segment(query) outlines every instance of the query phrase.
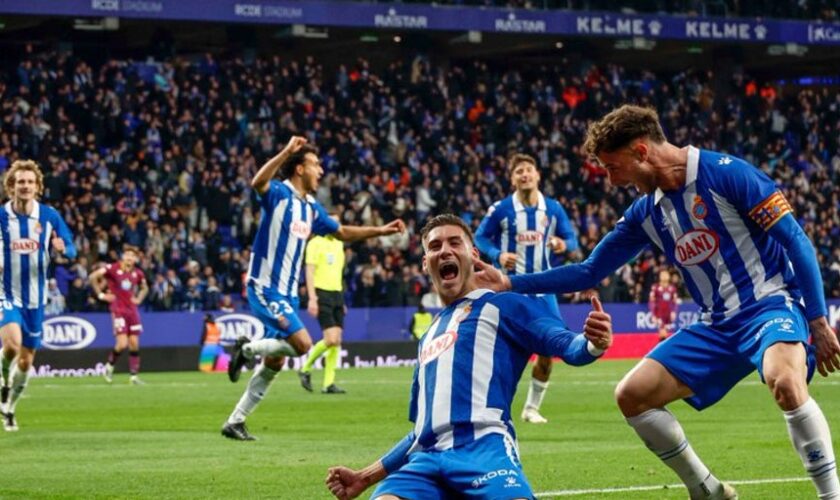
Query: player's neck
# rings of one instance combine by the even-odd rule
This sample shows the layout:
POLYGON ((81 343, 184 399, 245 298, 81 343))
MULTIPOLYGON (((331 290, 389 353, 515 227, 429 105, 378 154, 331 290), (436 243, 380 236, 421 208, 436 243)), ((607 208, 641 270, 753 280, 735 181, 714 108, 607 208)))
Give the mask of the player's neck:
POLYGON ((537 206, 539 199, 539 190, 536 189, 527 191, 523 190, 517 190, 516 195, 517 199, 525 206, 537 206))
POLYGON ((34 200, 29 199, 31 200, 14 199, 12 205, 13 209, 16 213, 28 215, 34 210, 34 200))
POLYGON ((304 189, 303 180, 304 179, 300 176, 295 175, 289 179, 289 181, 295 189, 297 193, 300 197, 305 197, 308 193, 304 189))
POLYGON ((134 267, 125 263, 121 262, 120 265, 121 270, 125 272, 129 272, 134 267))
POLYGON ((688 156, 688 148, 679 148, 667 142, 651 148, 648 162, 654 166, 654 180, 655 188, 658 188, 665 192, 678 190, 685 186, 688 156))

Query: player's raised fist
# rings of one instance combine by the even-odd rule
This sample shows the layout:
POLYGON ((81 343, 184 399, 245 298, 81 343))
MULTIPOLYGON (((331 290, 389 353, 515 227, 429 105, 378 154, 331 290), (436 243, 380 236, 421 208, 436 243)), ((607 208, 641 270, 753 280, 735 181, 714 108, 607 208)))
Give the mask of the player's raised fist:
POLYGON ((66 248, 65 243, 56 233, 53 233, 51 240, 51 242, 53 249, 60 253, 64 253, 66 248))
POLYGON ((307 143, 307 138, 300 136, 293 136, 286 145, 283 151, 289 154, 292 154, 298 151, 307 143))
POLYGON ((611 346, 612 342, 612 327, 611 316, 605 312, 601 303, 597 296, 592 296, 591 301, 593 309, 588 315, 584 325, 584 336, 598 349, 605 350, 611 346))
POLYGON ((389 235, 399 233, 404 233, 406 229, 404 222, 400 219, 396 219, 381 227, 382 235, 389 235))
POLYGON ((517 256, 515 253, 507 252, 502 252, 499 256, 499 261, 500 265, 506 269, 510 270, 514 270, 517 262, 517 256))
POLYGON ((555 236, 550 236, 546 244, 553 253, 558 254, 565 252, 567 248, 567 244, 562 238, 555 236))

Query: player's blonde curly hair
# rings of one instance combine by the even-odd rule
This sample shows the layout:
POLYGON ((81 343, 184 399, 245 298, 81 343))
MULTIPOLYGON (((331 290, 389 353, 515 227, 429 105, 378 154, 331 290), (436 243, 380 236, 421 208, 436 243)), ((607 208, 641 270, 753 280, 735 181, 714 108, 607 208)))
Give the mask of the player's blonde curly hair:
POLYGON ((583 146, 583 152, 591 158, 603 152, 611 153, 627 145, 636 138, 646 137, 658 144, 665 142, 665 136, 660 124, 657 112, 653 109, 634 105, 623 105, 609 113, 600 120, 592 123, 588 128, 583 146))
POLYGON ((17 173, 23 171, 29 171, 34 173, 36 177, 37 192, 36 194, 40 197, 44 191, 44 176, 37 162, 30 160, 17 160, 12 163, 11 167, 5 175, 3 184, 7 197, 11 198, 14 191, 14 187, 17 173))

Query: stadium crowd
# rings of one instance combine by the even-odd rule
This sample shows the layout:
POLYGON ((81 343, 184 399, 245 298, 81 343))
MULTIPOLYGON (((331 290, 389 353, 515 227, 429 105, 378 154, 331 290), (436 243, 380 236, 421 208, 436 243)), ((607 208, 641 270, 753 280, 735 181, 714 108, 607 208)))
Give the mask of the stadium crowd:
MULTIPOLYGON (((70 312, 105 308, 93 298, 86 277, 95 266, 116 260, 125 243, 145 249, 141 264, 150 282, 146 307, 155 310, 231 310, 240 307, 249 249, 260 214, 248 181, 262 162, 277 152, 291 134, 304 134, 320 148, 325 173, 316 197, 326 206, 338 208, 344 223, 376 225, 399 216, 407 222, 408 234, 359 243, 347 248, 346 293, 352 307, 416 305, 430 288, 420 269, 421 250, 417 232, 430 214, 452 211, 477 226, 488 207, 509 192, 504 158, 513 151, 533 154, 543 167, 542 191, 560 200, 579 232, 584 257, 632 200, 632 194, 606 186, 604 172, 581 156, 579 148, 588 121, 627 101, 656 107, 671 142, 725 151, 757 164, 779 182, 816 247, 828 297, 840 296, 840 140, 840 95, 823 87, 786 87, 736 72, 722 84, 710 71, 663 74, 629 70, 617 65, 569 64, 520 67, 476 60, 442 67, 422 57, 377 68, 363 59, 331 69, 312 58, 297 60, 275 57, 217 59, 212 55, 155 61, 108 60, 98 64, 28 45, 16 62, 6 58, 0 76, 0 172, 16 158, 35 158, 46 171, 44 200, 57 207, 73 231, 80 257, 70 262, 57 259, 49 295, 63 298, 70 312)), ((644 302, 664 259, 648 251, 601 285, 602 300, 644 302)))
POLYGON ((810 19, 818 19, 828 21, 838 19, 838 6, 836 0, 814 0, 810 1, 794 0, 636 0, 623 1, 619 4, 606 0, 403 0, 404 3, 422 3, 440 5, 471 6, 532 9, 562 9, 584 11, 613 11, 620 10, 626 13, 673 13, 691 15, 744 17, 810 19))

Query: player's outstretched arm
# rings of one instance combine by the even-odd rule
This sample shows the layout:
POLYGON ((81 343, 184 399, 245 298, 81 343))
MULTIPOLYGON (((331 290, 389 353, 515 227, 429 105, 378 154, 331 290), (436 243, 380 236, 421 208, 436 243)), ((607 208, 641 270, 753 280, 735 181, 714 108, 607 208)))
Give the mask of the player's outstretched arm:
POLYGON ((271 180, 275 177, 278 170, 288 157, 301 149, 307 142, 306 138, 299 136, 293 136, 282 151, 268 161, 260 168, 251 181, 251 185, 259 194, 263 194, 268 190, 271 180))
POLYGON ((405 232, 405 223, 400 219, 396 219, 383 226, 357 226, 341 225, 334 234, 340 240, 350 242, 379 236, 383 236, 405 232))
POLYGON ((516 275, 510 278, 511 290, 521 293, 569 293, 594 288, 605 277, 619 268, 638 254, 648 244, 646 237, 638 235, 630 235, 625 231, 613 230, 604 237, 595 248, 590 256, 582 263, 562 266, 538 273, 516 275))

